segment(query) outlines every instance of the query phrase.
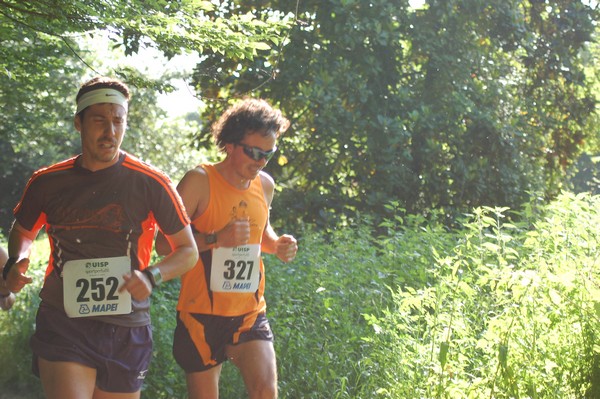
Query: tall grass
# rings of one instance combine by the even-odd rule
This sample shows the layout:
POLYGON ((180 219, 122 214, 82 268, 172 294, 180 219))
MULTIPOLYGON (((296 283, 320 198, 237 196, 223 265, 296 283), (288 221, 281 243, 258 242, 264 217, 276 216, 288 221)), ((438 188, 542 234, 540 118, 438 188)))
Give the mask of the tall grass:
MULTIPOLYGON (((281 398, 600 398, 600 282, 599 269, 600 197, 565 193, 549 205, 540 205, 533 201, 519 210, 479 207, 450 230, 434 220, 404 214, 398 208, 396 217, 377 227, 364 220, 358 227, 325 233, 307 230, 301 237, 298 257, 290 264, 283 264, 271 255, 266 256, 268 315, 275 333, 281 398), (372 231, 385 232, 373 238, 372 231)), ((27 342, 32 330, 39 286, 19 295, 17 309, 0 315, 0 392, 7 386, 39 393, 39 383, 29 372, 30 357, 27 342)), ((172 359, 171 348, 178 280, 166 284, 153 294, 152 316, 154 325, 155 355, 142 397, 151 398, 185 398, 185 379, 172 359)), ((243 383, 236 369, 227 363, 221 379, 221 398, 245 398, 243 383)))
POLYGON ((507 208, 479 208, 465 221, 463 230, 454 233, 458 242, 450 253, 437 252, 429 273, 435 277, 435 284, 420 287, 400 286, 393 290, 393 304, 390 309, 366 316, 375 332, 364 337, 371 344, 368 357, 372 360, 373 373, 382 376, 369 382, 371 393, 363 390, 362 397, 411 398, 600 398, 600 383, 598 379, 600 319, 600 287, 598 249, 600 218, 600 201, 598 197, 563 195, 544 209, 527 208, 520 214, 522 222, 514 224, 505 222, 507 208))
MULTIPOLYGON (((46 264, 49 258, 49 249, 44 237, 39 237, 39 242, 34 247, 30 256, 31 261, 28 273, 35 280, 16 296, 16 301, 11 311, 0 311, 0 399, 2 399, 4 394, 14 393, 16 398, 20 397, 30 399, 43 398, 41 386, 38 379, 31 372, 32 356, 29 347, 29 340, 34 331, 35 323, 35 316, 39 303, 38 293, 41 288, 46 264)), ((6 249, 6 240, 0 237, 0 244, 6 249)))

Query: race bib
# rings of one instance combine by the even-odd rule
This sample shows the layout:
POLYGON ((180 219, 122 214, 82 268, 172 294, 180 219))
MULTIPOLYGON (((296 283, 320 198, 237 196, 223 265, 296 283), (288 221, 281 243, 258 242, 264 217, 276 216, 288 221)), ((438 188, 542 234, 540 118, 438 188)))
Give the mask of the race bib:
POLYGON ((231 248, 213 248, 212 257, 210 289, 216 292, 247 293, 258 291, 260 271, 260 244, 252 244, 231 248))
POLYGON ((66 262, 63 268, 63 289, 64 305, 66 313, 70 318, 95 316, 127 314, 131 312, 131 295, 126 291, 119 293, 118 289, 124 282, 123 275, 131 272, 131 266, 129 256, 76 260, 66 262))

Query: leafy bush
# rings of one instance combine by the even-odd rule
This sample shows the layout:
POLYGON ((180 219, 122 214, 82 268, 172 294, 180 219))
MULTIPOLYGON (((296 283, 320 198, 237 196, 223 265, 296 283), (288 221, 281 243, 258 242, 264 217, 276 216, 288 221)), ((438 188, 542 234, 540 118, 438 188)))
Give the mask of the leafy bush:
MULTIPOLYGON (((49 256, 49 250, 47 245, 34 245, 31 257, 31 264, 28 274, 33 277, 34 282, 23 289, 16 297, 16 302, 10 311, 0 311, 0 393, 27 393, 22 396, 31 399, 43 398, 41 386, 38 379, 33 374, 31 370, 32 356, 29 346, 29 340, 34 331, 35 325, 35 318, 39 302, 38 294, 42 284, 46 263, 49 256)), ((6 250, 6 239, 0 237, 2 245, 6 250)))
POLYGON ((598 227, 600 223, 600 198, 565 194, 542 210, 528 205, 520 216, 525 221, 515 224, 504 222, 506 208, 479 208, 464 222, 464 230, 454 232, 458 243, 450 254, 439 255, 430 272, 438 280, 432 285, 419 288, 401 287, 393 292, 394 306, 380 315, 366 316, 375 332, 364 337, 370 344, 368 353, 373 374, 380 377, 368 382, 373 394, 362 397, 403 398, 598 398, 600 393, 599 369, 600 349, 597 343, 600 332, 600 281, 598 271, 598 227))
MULTIPOLYGON (((564 194, 547 206, 531 201, 517 213, 505 208, 477 208, 461 222, 460 227, 449 231, 442 223, 394 210, 397 216, 376 227, 364 220, 357 228, 327 231, 304 231, 299 241, 300 251, 295 261, 287 265, 266 254, 268 315, 276 337, 280 398, 600 398, 600 282, 598 259, 600 196, 564 194), (384 232, 374 238, 372 231, 384 232)), ((15 311, 0 313, 0 358, 13 360, 0 363, 0 390, 34 391, 29 397, 39 395, 39 384, 29 371, 30 357, 27 342, 32 331, 39 286, 19 295, 15 311)), ((141 396, 151 398, 186 398, 185 377, 170 355, 179 281, 168 282, 153 294, 154 358, 141 396)), ((243 380, 229 362, 222 368, 221 398, 246 398, 243 380)), ((41 282, 44 261, 35 266, 36 281, 41 282)))

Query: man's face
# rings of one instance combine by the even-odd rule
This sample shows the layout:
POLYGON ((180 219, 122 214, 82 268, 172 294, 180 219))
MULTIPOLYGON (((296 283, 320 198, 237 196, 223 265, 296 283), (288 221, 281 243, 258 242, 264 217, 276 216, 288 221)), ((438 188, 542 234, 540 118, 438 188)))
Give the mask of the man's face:
POLYGON ((82 166, 87 169, 93 171, 103 169, 113 165, 117 162, 119 150, 121 145, 126 128, 126 124, 127 112, 123 106, 111 103, 101 103, 91 105, 84 110, 83 117, 75 116, 75 128, 81 133, 82 149, 82 166))
POLYGON ((263 152, 267 152, 275 150, 276 138, 274 134, 271 134, 264 136, 259 133, 249 133, 251 134, 246 134, 239 144, 232 144, 233 149, 232 154, 232 159, 234 164, 240 177, 245 180, 253 180, 266 165, 268 161, 264 157, 258 160, 253 159, 252 157, 245 153, 244 148, 245 146, 247 151, 253 148, 263 152))

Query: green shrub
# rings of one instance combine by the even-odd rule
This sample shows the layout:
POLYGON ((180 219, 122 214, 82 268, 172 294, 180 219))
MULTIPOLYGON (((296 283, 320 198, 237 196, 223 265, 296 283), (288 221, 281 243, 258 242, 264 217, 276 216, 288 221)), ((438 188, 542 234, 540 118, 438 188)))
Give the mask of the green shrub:
POLYGON ((299 243, 299 254, 292 264, 284 264, 271 257, 267 258, 267 299, 269 316, 276 336, 276 350, 278 358, 281 397, 327 398, 343 398, 354 397, 354 389, 369 378, 361 364, 364 354, 365 343, 359 338, 367 332, 368 327, 362 315, 365 311, 372 312, 380 307, 388 293, 383 283, 388 274, 377 266, 377 249, 372 245, 367 228, 361 228, 356 232, 349 230, 338 231, 325 244, 325 239, 320 233, 307 233, 299 243))
MULTIPOLYGON (((49 255, 49 250, 44 237, 40 237, 32 250, 30 267, 28 273, 34 279, 33 283, 25 287, 16 297, 16 301, 11 311, 0 311, 0 392, 26 393, 27 398, 35 399, 43 397, 41 386, 39 379, 33 375, 31 370, 32 356, 29 346, 29 340, 35 328, 35 318, 40 299, 38 295, 43 281, 45 268, 49 255)), ((2 246, 6 249, 6 240, 2 239, 2 246)))
MULTIPOLYGON (((598 259, 600 196, 564 194, 547 206, 532 201, 516 214, 505 208, 477 208, 461 222, 460 227, 450 230, 433 217, 428 219, 396 212, 397 216, 377 227, 364 220, 352 229, 331 229, 326 234, 311 230, 301 233, 297 260, 287 265, 271 255, 265 255, 268 315, 274 330, 281 398, 477 398, 600 398, 600 281, 598 259)), ((31 391, 30 398, 40 397, 39 382, 30 373, 30 352, 28 348, 45 261, 38 260, 32 267, 37 283, 19 295, 14 311, 0 313, 0 357, 9 361, 0 362, 0 390, 31 391)), ((153 293, 151 310, 155 343, 154 358, 141 396, 145 398, 186 398, 185 376, 172 359, 171 351, 179 280, 168 282, 153 293)), ((242 380, 236 368, 226 362, 221 377, 221 398, 247 398, 242 380)))
POLYGON ((598 197, 565 195, 533 215, 532 207, 526 207, 520 224, 503 223, 507 209, 478 208, 464 224, 464 229, 456 232, 457 244, 452 252, 438 258, 431 271, 438 282, 419 288, 400 288, 394 292, 394 307, 380 315, 373 314, 367 317, 375 332, 364 337, 370 344, 369 355, 372 373, 381 377, 369 382, 370 388, 381 398, 598 398, 598 377, 600 296, 598 266, 598 227, 600 223, 600 202, 598 197))

